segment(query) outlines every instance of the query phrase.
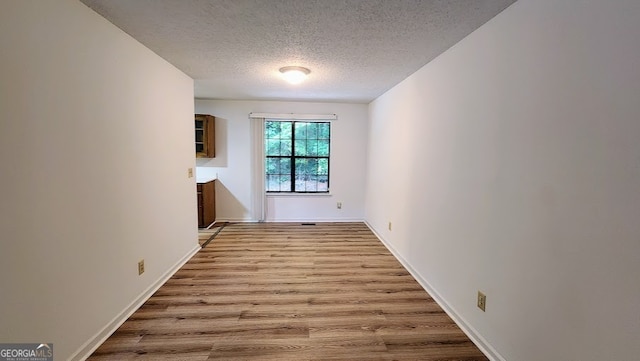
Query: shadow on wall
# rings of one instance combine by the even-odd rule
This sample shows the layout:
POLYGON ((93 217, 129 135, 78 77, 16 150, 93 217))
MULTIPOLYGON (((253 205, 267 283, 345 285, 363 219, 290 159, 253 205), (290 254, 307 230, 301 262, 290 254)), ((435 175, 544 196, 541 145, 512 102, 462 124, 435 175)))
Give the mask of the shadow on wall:
POLYGON ((223 118, 215 117, 215 158, 196 158, 196 167, 228 167, 228 120, 223 118))
POLYGON ((251 218, 249 213, 249 209, 244 206, 222 182, 219 179, 215 182, 216 186, 216 211, 217 217, 216 221, 246 221, 251 218))

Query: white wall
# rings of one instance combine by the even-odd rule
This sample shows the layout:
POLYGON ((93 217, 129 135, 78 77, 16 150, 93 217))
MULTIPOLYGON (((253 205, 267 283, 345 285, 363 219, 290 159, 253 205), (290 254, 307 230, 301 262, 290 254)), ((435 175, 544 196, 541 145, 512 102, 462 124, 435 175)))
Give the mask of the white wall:
POLYGON ((366 198, 366 220, 463 323, 502 358, 509 361, 559 360, 636 360, 640 352, 640 67, 640 3, 636 1, 562 0, 520 0, 448 51, 370 104, 368 183, 366 198), (477 289, 487 293, 486 314, 475 307, 477 289), (388 221, 393 221, 392 231, 387 230, 388 221))
POLYGON ((0 261, 0 341, 5 342, 53 342, 55 360, 81 359, 101 337, 147 295, 149 290, 197 248, 195 181, 187 178, 187 168, 195 166, 193 154, 193 81, 78 1, 16 1, 0 3, 0 163, 3 167, 1 174, 0 261), (146 272, 138 277, 137 261, 145 258, 146 272))
POLYGON ((200 176, 217 176, 216 191, 217 221, 255 221, 252 186, 252 152, 253 148, 249 116, 250 112, 336 114, 339 120, 332 122, 332 135, 330 169, 330 180, 331 196, 268 196, 267 221, 335 221, 364 220, 364 185, 366 154, 367 115, 367 105, 359 104, 292 102, 270 101, 245 101, 203 100, 197 99, 195 107, 197 113, 216 115, 216 159, 198 159, 196 173, 200 176), (336 209, 337 202, 343 202, 343 209, 336 209))

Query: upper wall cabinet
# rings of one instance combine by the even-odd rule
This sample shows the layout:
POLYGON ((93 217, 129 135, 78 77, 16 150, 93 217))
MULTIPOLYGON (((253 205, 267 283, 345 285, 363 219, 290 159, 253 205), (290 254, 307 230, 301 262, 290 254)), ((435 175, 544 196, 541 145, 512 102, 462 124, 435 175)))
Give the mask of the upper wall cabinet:
POLYGON ((201 158, 215 158, 215 117, 204 114, 195 114, 195 137, 196 157, 201 158))

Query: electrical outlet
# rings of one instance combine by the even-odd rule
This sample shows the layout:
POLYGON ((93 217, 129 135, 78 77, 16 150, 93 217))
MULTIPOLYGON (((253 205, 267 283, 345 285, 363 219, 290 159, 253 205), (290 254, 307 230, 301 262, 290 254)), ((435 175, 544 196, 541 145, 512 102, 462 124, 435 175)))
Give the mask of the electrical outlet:
POLYGON ((144 259, 138 262, 138 271, 139 275, 142 275, 144 273, 145 269, 144 263, 144 259))
POLYGON ((342 209, 342 202, 337 202, 337 209, 342 209))
POLYGON ((484 312, 485 312, 486 304, 486 295, 483 293, 479 291, 478 290, 477 299, 477 307, 483 311, 484 312))
POLYGON ((193 168, 188 168, 188 178, 192 178, 193 176, 193 168))
POLYGON ((392 229, 392 222, 388 222, 388 230, 391 231, 392 229))

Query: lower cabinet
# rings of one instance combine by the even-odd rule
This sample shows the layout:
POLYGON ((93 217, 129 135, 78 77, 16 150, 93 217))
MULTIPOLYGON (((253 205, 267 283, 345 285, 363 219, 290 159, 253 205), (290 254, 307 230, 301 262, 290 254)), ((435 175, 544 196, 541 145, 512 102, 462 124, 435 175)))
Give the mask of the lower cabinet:
POLYGON ((197 183, 198 214, 198 228, 205 228, 215 222, 216 213, 215 200, 215 180, 204 183, 197 183))

